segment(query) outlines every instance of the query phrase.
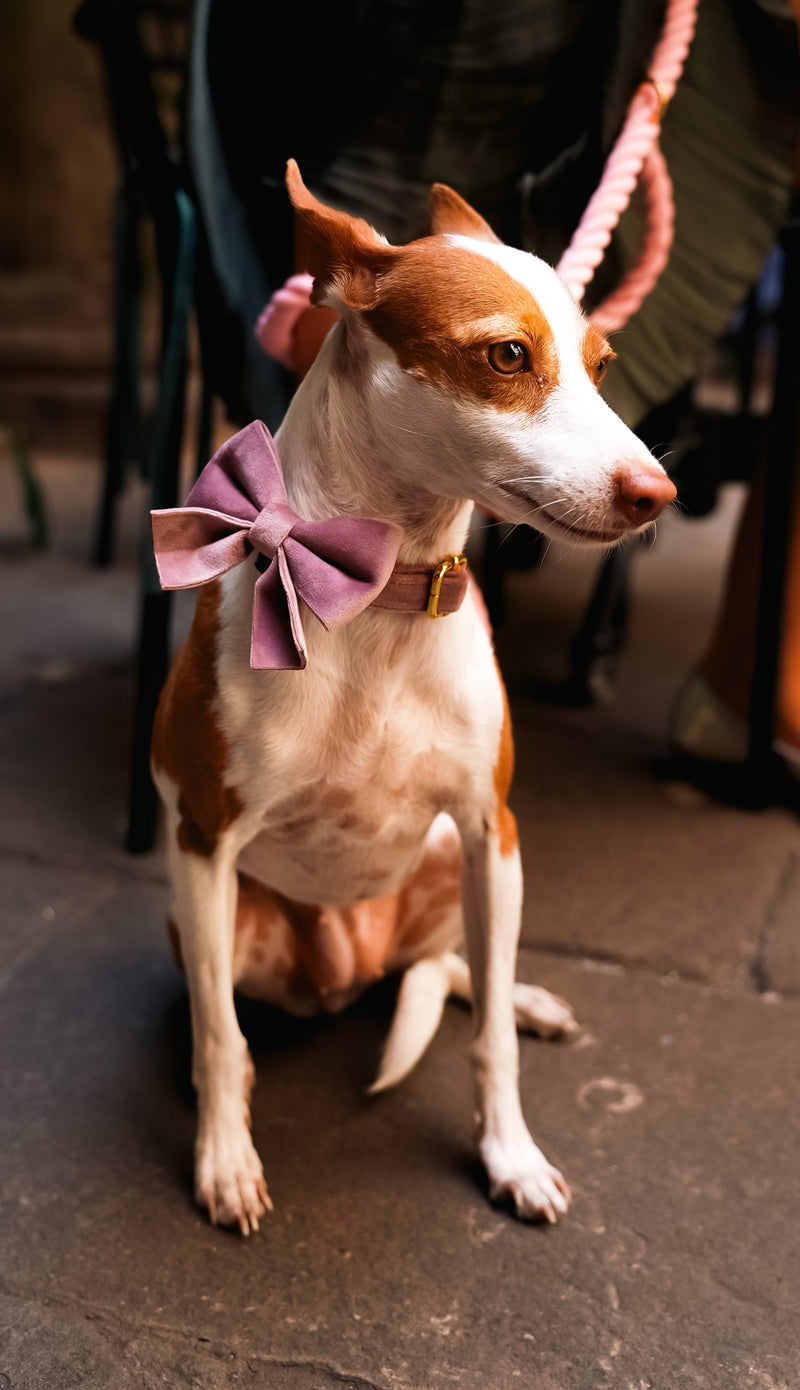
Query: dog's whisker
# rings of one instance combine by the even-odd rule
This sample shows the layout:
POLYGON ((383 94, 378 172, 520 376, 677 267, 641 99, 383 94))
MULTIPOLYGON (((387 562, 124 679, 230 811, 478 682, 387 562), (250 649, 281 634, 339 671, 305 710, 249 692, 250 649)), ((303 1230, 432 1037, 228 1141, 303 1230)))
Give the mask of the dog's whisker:
MULTIPOLYGON (((524 517, 520 520, 510 524, 510 529, 500 542, 501 546, 507 542, 519 525, 528 524, 533 525, 533 522, 528 521, 528 518, 534 518, 546 510, 542 504, 533 504, 526 512, 524 517)), ((559 505, 569 500, 565 498, 548 500, 548 506, 559 505)))

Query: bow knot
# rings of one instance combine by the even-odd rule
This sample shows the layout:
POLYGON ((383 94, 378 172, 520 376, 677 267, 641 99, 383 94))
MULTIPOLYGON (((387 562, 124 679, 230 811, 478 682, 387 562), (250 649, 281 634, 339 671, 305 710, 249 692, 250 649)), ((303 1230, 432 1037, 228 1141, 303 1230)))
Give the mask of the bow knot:
POLYGON ((271 507, 265 507, 259 513, 250 529, 248 539, 255 549, 268 559, 272 560, 291 532, 298 519, 297 514, 286 504, 278 503, 271 507))
POLYGON ((308 523, 292 510, 287 500, 280 462, 273 439, 262 422, 256 420, 223 444, 198 478, 183 507, 152 511, 154 547, 160 581, 164 589, 183 589, 209 582, 245 561, 253 549, 271 561, 255 582, 250 665, 257 668, 302 669, 308 662, 300 608, 301 599, 328 630, 346 622, 364 610, 385 587, 393 568, 402 535, 398 527, 380 521, 339 516, 308 523))

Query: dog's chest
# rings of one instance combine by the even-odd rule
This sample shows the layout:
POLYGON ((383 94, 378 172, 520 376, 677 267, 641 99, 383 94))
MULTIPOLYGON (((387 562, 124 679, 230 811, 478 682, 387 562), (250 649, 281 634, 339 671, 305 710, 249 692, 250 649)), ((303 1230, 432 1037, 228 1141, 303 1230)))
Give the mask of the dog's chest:
POLYGON ((447 678, 430 679, 413 666, 381 684, 367 678, 340 680, 310 670, 267 684, 268 696, 235 731, 233 771, 255 833, 240 858, 240 867, 290 897, 308 902, 349 902, 374 897, 398 887, 415 868, 432 821, 442 810, 457 818, 462 802, 483 802, 492 778, 492 726, 499 722, 499 711, 478 680, 460 693, 447 691, 447 678))
POLYGON ((396 717, 383 728, 365 725, 360 739, 348 739, 341 725, 317 731, 318 742, 312 742, 313 761, 305 750, 294 760, 281 758, 281 766, 260 812, 260 829, 241 858, 241 867, 291 897, 314 902, 349 902, 378 896, 400 885, 415 867, 431 822, 440 811, 453 811, 470 776, 461 751, 428 722, 420 722, 411 730, 396 717))

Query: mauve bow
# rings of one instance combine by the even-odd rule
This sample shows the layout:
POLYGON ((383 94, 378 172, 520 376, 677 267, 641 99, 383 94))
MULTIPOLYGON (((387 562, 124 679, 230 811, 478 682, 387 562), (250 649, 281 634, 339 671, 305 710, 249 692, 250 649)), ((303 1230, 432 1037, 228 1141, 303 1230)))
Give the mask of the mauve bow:
POLYGON ((267 559, 268 566, 255 583, 250 665, 257 668, 303 669, 308 661, 298 602, 302 599, 328 630, 360 614, 384 588, 394 567, 402 531, 388 522, 340 516, 314 522, 303 521, 288 505, 281 466, 275 444, 263 423, 256 420, 227 441, 207 464, 182 507, 151 512, 155 552, 160 581, 164 589, 182 589, 204 584, 244 562, 254 549, 267 559))

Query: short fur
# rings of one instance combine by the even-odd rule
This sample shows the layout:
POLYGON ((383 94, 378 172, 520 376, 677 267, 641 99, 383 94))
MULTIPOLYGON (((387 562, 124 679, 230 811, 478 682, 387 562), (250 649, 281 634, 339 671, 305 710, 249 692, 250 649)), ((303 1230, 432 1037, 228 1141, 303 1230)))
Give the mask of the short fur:
MULTIPOLYGON (((193 1031, 193 1077, 198 1097, 195 1192, 214 1220, 250 1231, 271 1203, 248 1123, 252 1064, 233 1009, 234 989, 301 1013, 341 1008, 369 983, 389 971, 406 971, 376 1090, 395 1083, 412 1067, 433 1034, 448 992, 473 1000, 477 1137, 493 1197, 511 1199, 520 1217, 554 1219, 568 1208, 567 1184, 535 1145, 523 1118, 519 1097, 516 1025, 558 1035, 576 1027, 567 1004, 514 978, 523 886, 515 822, 507 803, 513 759, 507 704, 479 598, 473 593, 458 613, 441 620, 373 608, 331 634, 304 611, 309 660, 305 672, 251 670, 248 662, 255 563, 246 563, 200 593, 195 625, 161 695, 153 745, 153 772, 166 810, 172 895, 171 931, 188 975, 193 1031), (469 965, 455 952, 464 937, 469 965)), ((314 300, 340 315, 290 406, 277 437, 290 505, 309 521, 340 513, 375 518, 402 526, 401 562, 430 565, 463 548, 474 501, 498 516, 587 544, 609 545, 648 525, 675 494, 661 467, 600 398, 595 387, 612 353, 549 266, 504 244, 453 190, 436 185, 431 196, 433 234, 406 247, 392 247, 364 222, 318 203, 290 161, 286 179, 315 275, 314 300)))

